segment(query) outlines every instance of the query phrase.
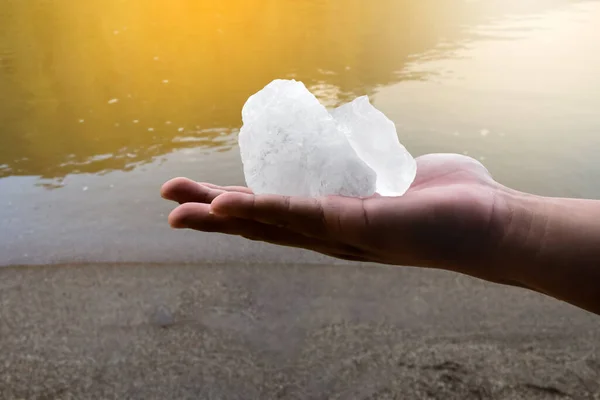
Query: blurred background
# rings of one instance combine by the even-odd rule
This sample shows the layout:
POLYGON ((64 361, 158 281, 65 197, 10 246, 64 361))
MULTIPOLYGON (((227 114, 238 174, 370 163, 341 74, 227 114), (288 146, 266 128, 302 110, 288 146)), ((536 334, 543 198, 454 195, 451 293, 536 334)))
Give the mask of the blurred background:
POLYGON ((365 94, 397 124, 400 139, 415 156, 431 152, 459 152, 480 159, 502 183, 526 191, 555 196, 600 197, 600 165, 596 154, 600 147, 600 29, 600 4, 595 1, 552 0, 542 1, 393 0, 307 1, 203 1, 121 0, 73 2, 66 0, 39 1, 4 0, 0 14, 0 221, 0 264, 63 261, 76 257, 93 257, 83 240, 103 247, 113 259, 135 260, 164 233, 166 209, 157 193, 162 182, 177 175, 220 184, 244 184, 236 143, 244 100, 275 78, 292 78, 303 81, 327 106, 335 106, 365 94), (124 230, 135 235, 135 248, 111 243, 124 230), (50 250, 62 240, 84 252, 50 250))
POLYGON ((499 399, 598 398, 600 377, 598 318, 537 294, 486 284, 457 274, 351 264, 310 253, 246 241, 238 238, 169 229, 166 218, 173 206, 159 197, 162 182, 177 176, 226 185, 245 184, 237 146, 242 106, 248 97, 276 78, 299 79, 327 106, 334 107, 364 94, 397 125, 400 140, 414 156, 435 152, 454 152, 478 158, 504 185, 539 195, 600 198, 600 1, 557 0, 0 0, 0 268, 0 398, 66 399, 71 398, 348 398, 499 399))

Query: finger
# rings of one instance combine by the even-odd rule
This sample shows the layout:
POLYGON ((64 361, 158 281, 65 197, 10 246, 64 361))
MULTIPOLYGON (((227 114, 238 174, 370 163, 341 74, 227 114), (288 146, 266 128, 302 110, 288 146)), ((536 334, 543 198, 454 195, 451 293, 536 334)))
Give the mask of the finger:
POLYGON ((247 187, 243 186, 221 186, 210 183, 204 182, 200 182, 199 184, 210 188, 219 190, 224 191, 230 191, 246 193, 252 194, 253 193, 251 189, 247 187))
POLYGON ((212 232, 233 233, 231 226, 233 222, 231 218, 214 215, 210 209, 210 205, 201 203, 189 202, 181 205, 174 209, 168 216, 168 221, 171 226, 176 229, 182 229, 186 228, 199 230, 207 232, 212 232))
POLYGON ((279 245, 302 248, 345 259, 357 259, 362 257, 362 251, 354 247, 341 244, 336 244, 310 237, 272 225, 263 224, 255 221, 226 216, 211 214, 209 205, 196 203, 186 203, 176 208, 169 216, 169 223, 175 228, 185 228, 208 232, 216 232, 233 235, 239 235, 251 240, 266 242, 279 245))
POLYGON ((161 195, 164 199, 175 201, 181 204, 191 202, 205 203, 209 204, 214 198, 228 190, 233 191, 249 192, 250 189, 243 187, 236 186, 222 187, 216 185, 205 183, 198 183, 189 179, 180 177, 172 179, 164 184, 161 189, 161 195))
POLYGON ((325 206, 322 199, 305 198, 274 195, 252 195, 243 193, 227 192, 217 197, 211 204, 212 211, 216 214, 256 221, 265 224, 285 227, 308 236, 320 238, 326 238, 329 230, 325 206))
POLYGON ((161 188, 161 196, 166 199, 181 203, 191 202, 208 203, 215 197, 223 191, 220 192, 211 196, 211 193, 214 189, 199 185, 198 183, 186 178, 181 177, 168 180, 161 188))
MULTIPOLYGON (((197 203, 187 203, 181 205, 172 211, 169 217, 169 222, 172 227, 177 228, 185 228, 209 232, 216 232, 243 236, 257 240, 266 239, 277 239, 278 237, 283 240, 288 236, 296 237, 300 235, 272 225, 262 224, 258 222, 234 217, 212 214, 210 205, 197 203)), ((317 240, 311 239, 308 243, 317 243, 317 240)))

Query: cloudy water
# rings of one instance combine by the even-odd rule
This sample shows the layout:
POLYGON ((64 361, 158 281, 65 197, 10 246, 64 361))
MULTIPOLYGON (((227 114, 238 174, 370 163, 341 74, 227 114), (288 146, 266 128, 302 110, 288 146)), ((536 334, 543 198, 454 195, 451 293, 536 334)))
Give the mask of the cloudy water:
MULTIPOLYGON (((246 260, 279 262, 290 259, 290 251, 215 235, 170 231, 165 220, 172 206, 159 198, 159 188, 165 180, 179 175, 220 184, 243 184, 243 177, 236 143, 244 100, 275 78, 301 79, 326 105, 334 106, 365 94, 397 124, 401 141, 415 155, 436 152, 465 153, 482 161, 502 184, 544 195, 600 198, 600 28, 600 1, 503 1, 431 0, 229 1, 103 0, 75 1, 4 0, 0 14, 0 265, 82 261, 140 261, 157 262, 246 260)), ((320 257, 304 254, 304 261, 323 261, 320 257)))

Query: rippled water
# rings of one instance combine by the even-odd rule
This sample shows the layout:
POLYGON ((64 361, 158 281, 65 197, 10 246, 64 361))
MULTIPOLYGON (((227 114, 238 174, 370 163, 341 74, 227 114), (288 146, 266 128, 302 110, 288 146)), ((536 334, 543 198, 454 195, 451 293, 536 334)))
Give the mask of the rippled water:
MULTIPOLYGON (((165 216, 169 209, 157 196, 161 182, 178 175, 225 184, 244 183, 236 143, 241 108, 247 97, 275 78, 302 79, 324 103, 334 106, 364 93, 398 125, 401 140, 415 156, 430 152, 459 152, 481 159, 501 182, 523 190, 557 196, 600 197, 600 32, 600 2, 556 0, 533 2, 516 1, 416 0, 243 1, 89 0, 4 0, 0 15, 0 264, 84 260, 115 261, 191 259, 201 241, 207 249, 203 259, 219 259, 229 246, 223 239, 176 234, 166 229, 165 216), (179 250, 174 255, 159 246, 166 243, 179 250)), ((256 251, 256 259, 268 258, 266 251, 256 251)), ((239 251, 252 252, 236 240, 239 251)))

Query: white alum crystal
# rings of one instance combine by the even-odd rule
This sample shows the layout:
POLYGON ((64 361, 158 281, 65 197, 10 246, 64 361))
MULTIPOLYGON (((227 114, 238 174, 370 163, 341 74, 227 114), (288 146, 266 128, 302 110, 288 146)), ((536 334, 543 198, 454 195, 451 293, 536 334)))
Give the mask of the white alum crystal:
POLYGON ((406 148, 400 144, 394 123, 372 105, 367 96, 362 96, 349 103, 343 105, 332 111, 332 116, 337 122, 339 127, 344 133, 359 157, 377 173, 376 192, 383 196, 402 196, 408 189, 416 176, 416 162, 406 148))
POLYGON ((243 125, 239 135, 239 143, 246 183, 257 194, 273 194, 316 197, 330 195, 357 197, 367 197, 377 193, 383 196, 402 196, 414 180, 416 173, 416 161, 399 142, 394 123, 372 106, 365 95, 334 110, 330 113, 302 83, 294 80, 276 80, 249 98, 242 110, 243 125))

